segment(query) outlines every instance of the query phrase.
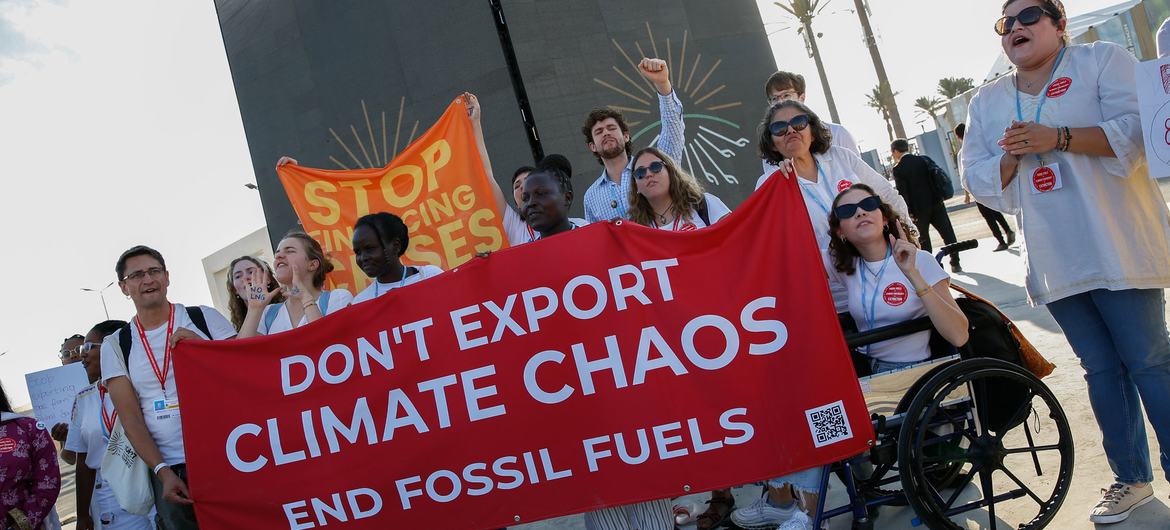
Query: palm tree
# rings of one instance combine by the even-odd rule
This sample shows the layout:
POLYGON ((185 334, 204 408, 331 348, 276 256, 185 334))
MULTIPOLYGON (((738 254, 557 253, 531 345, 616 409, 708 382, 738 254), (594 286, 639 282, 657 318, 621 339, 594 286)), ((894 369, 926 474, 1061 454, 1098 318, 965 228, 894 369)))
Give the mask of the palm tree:
POLYGON ((932 96, 924 96, 916 99, 914 104, 917 109, 920 109, 920 112, 927 114, 933 119, 937 120, 938 116, 938 110, 944 105, 945 101, 940 98, 932 96))
POLYGON ((779 2, 773 3, 800 21, 802 27, 797 33, 802 33, 808 44, 809 52, 815 62, 827 102, 832 121, 836 123, 841 123, 838 114, 816 40, 817 35, 813 32, 811 24, 814 17, 820 14, 830 0, 787 0, 789 5, 779 2))
POLYGON ((974 88, 974 83, 973 79, 960 77, 952 78, 948 77, 938 81, 938 93, 946 99, 952 99, 974 88))
POLYGON ((879 82, 879 100, 884 103, 888 122, 899 137, 907 137, 902 123, 895 98, 896 93, 892 91, 876 42, 868 17, 867 7, 863 0, 854 0, 856 10, 862 26, 864 36, 879 82))
MULTIPOLYGON (((879 111, 886 125, 888 135, 891 142, 895 140, 895 133, 894 126, 889 106, 886 103, 882 88, 889 90, 889 86, 884 87, 880 84, 872 89, 866 96, 867 100, 867 106, 879 111)), ((890 99, 899 94, 898 92, 893 92, 890 99)), ((904 137, 904 135, 900 135, 897 137, 904 137)))

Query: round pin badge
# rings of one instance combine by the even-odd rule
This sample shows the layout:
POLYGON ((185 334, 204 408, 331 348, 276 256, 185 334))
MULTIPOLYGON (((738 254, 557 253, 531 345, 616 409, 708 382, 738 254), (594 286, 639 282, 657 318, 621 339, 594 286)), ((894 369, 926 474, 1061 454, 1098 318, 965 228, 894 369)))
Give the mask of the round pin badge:
POLYGON ((887 305, 896 307, 905 303, 908 297, 908 290, 905 285, 899 282, 895 282, 886 287, 883 293, 883 299, 887 305))

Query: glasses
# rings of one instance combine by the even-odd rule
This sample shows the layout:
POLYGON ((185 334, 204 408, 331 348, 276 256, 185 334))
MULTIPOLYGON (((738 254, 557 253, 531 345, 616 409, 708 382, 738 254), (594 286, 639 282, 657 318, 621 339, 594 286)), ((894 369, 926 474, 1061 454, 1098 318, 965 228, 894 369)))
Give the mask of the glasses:
POLYGON ((855 216, 859 208, 865 211, 870 212, 877 210, 881 204, 881 199, 877 196, 870 196, 856 203, 839 205, 835 208, 834 212, 838 219, 842 220, 851 218, 855 216))
POLYGON ((83 354, 89 353, 95 350, 100 349, 102 343, 86 342, 79 347, 79 352, 83 354))
POLYGON ((158 267, 152 267, 145 270, 136 271, 126 275, 122 280, 125 281, 139 281, 148 276, 152 277, 159 277, 166 272, 164 268, 158 267))
POLYGON ((776 94, 769 96, 768 101, 771 105, 781 101, 788 100, 799 100, 800 94, 794 90, 787 90, 776 94))
POLYGON ((665 164, 660 161, 655 161, 648 165, 636 168, 633 173, 634 177, 638 180, 644 179, 648 173, 652 173, 656 174, 660 172, 665 168, 665 164))
POLYGON ((1059 21, 1059 17, 1040 6, 1032 6, 1021 10, 1016 16, 1005 16, 999 19, 995 25, 995 30, 998 35, 1004 36, 1011 32, 1014 26, 1017 21, 1024 26, 1030 26, 1035 24, 1046 15, 1055 21, 1059 21))
POLYGON ((771 134, 778 137, 786 135, 789 128, 795 131, 801 131, 807 128, 810 123, 809 115, 799 115, 792 118, 788 121, 776 121, 769 124, 768 129, 771 134))

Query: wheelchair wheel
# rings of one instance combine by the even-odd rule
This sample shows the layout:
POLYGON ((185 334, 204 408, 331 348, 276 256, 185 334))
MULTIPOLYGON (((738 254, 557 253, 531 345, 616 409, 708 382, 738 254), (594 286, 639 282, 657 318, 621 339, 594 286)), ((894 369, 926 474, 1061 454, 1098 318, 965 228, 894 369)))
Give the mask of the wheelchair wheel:
MULTIPOLYGON (((1070 426, 1057 399, 1043 383, 1021 367, 997 359, 981 358, 960 361, 934 374, 914 395, 898 437, 898 461, 900 476, 908 500, 922 522, 932 529, 963 529, 950 518, 986 507, 985 528, 1040 529, 1049 523, 1065 499, 1072 476, 1074 448, 1070 426), (1014 396, 1010 403, 1005 402, 1004 395, 1014 396), (948 475, 942 485, 940 475, 948 475)), ((965 519, 982 519, 970 513, 965 519)))

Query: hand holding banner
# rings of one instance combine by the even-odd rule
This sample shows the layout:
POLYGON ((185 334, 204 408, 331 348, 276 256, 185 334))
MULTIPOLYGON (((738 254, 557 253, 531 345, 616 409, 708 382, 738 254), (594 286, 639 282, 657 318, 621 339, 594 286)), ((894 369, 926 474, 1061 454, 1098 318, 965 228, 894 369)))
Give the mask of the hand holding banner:
POLYGON ((382 211, 393 213, 403 219, 410 232, 410 245, 402 261, 412 265, 431 264, 447 270, 467 262, 478 252, 493 251, 507 246, 500 215, 495 209, 490 186, 477 150, 466 106, 461 98, 456 98, 434 125, 383 168, 351 170, 322 170, 288 164, 277 168, 278 175, 304 228, 332 256, 335 268, 330 278, 333 287, 345 288, 356 294, 371 282, 357 267, 352 246, 353 225, 359 216, 382 211))
POLYGON ((711 228, 674 234, 625 223, 600 223, 498 253, 299 328, 272 336, 220 342, 183 341, 175 358, 193 499, 202 528, 489 528, 756 481, 846 458, 864 451, 873 432, 833 308, 822 263, 795 181, 773 178, 736 211, 711 228))

